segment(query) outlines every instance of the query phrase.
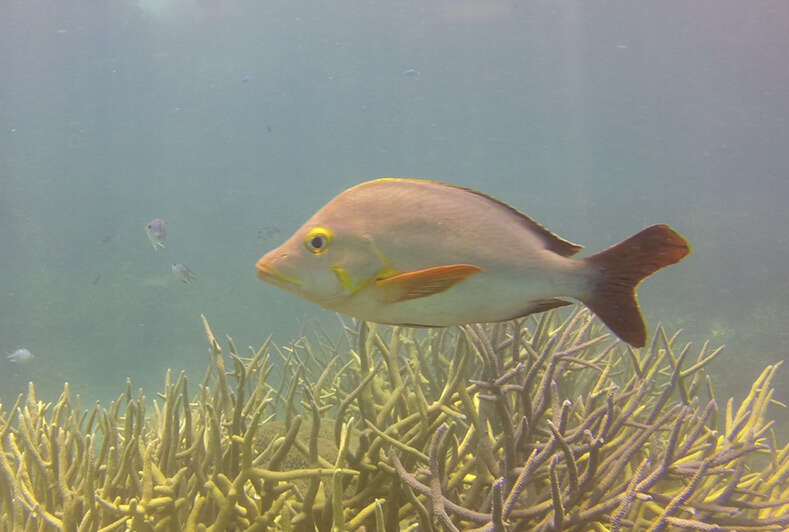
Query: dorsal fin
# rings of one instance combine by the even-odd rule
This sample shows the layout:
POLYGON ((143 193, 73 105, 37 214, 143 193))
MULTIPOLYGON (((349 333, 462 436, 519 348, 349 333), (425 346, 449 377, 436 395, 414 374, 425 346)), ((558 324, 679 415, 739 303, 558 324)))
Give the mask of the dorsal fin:
POLYGON ((373 183, 381 181, 397 181, 397 180, 436 184, 461 190, 476 195, 494 203, 498 206, 502 207, 519 218, 526 227, 537 235, 543 242, 546 248, 562 256, 567 257, 574 255, 583 249, 583 246, 573 243, 558 236, 528 216, 511 206, 502 201, 483 193, 470 188, 445 183, 438 181, 426 179, 402 177, 385 177, 373 180, 367 183, 373 183))
POLYGON ((567 257, 574 255, 583 249, 583 246, 571 242, 560 237, 517 209, 499 200, 484 193, 465 187, 453 185, 446 185, 460 189, 484 198, 506 209, 520 218, 525 226, 534 232, 542 239, 545 244, 546 248, 562 256, 567 257))

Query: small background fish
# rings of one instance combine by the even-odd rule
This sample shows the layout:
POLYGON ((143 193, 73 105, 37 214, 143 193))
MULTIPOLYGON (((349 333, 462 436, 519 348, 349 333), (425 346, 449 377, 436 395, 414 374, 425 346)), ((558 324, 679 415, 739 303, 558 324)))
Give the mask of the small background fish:
POLYGON ((148 223, 145 228, 149 241, 155 250, 157 250, 165 248, 165 241, 167 237, 167 225, 166 221, 160 218, 155 218, 148 223))
POLYGON ((191 283, 196 276, 190 268, 184 264, 180 263, 176 263, 171 265, 171 270, 177 280, 181 281, 188 284, 191 283))
POLYGON ((26 363, 33 359, 34 357, 33 353, 29 349, 25 348, 19 348, 11 353, 7 353, 7 360, 13 363, 21 364, 26 363))

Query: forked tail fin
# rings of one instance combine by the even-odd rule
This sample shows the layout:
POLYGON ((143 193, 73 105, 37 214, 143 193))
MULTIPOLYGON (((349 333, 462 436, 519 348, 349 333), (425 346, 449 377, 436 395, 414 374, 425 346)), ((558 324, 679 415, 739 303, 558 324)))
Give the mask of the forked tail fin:
POLYGON ((690 252, 690 245, 681 235, 667 225, 654 225, 619 243, 584 260, 599 272, 599 279, 589 295, 581 300, 620 338, 635 347, 643 347, 646 342, 646 327, 638 304, 635 289, 642 280, 657 271, 681 260, 690 252))

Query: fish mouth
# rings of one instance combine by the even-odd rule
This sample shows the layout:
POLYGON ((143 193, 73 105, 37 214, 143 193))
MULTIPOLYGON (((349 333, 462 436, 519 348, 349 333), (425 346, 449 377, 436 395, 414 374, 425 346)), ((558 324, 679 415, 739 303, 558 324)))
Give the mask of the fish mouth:
POLYGON ((256 264, 258 278, 269 283, 285 287, 299 287, 302 283, 298 280, 286 275, 272 267, 269 263, 261 258, 256 264))

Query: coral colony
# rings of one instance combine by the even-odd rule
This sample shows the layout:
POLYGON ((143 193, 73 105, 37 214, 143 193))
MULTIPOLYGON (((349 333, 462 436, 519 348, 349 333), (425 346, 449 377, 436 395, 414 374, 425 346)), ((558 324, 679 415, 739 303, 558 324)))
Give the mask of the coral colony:
POLYGON ((315 325, 309 336, 279 349, 270 340, 244 357, 229 336, 224 350, 203 318, 212 358, 201 386, 190 385, 183 374, 174 381, 168 372, 163 393, 151 400, 130 385, 108 408, 81 409, 66 387, 55 404, 37 401, 33 387, 10 408, 0 409, 0 530, 266 531, 525 530, 545 531, 784 530, 789 524, 789 446, 779 447, 766 412, 774 402, 772 382, 779 365, 767 366, 740 405, 717 399, 704 369, 723 349, 693 348, 659 326, 647 348, 633 349, 614 339, 586 309, 557 310, 512 322, 441 329, 393 328, 353 322, 336 341, 315 325))

